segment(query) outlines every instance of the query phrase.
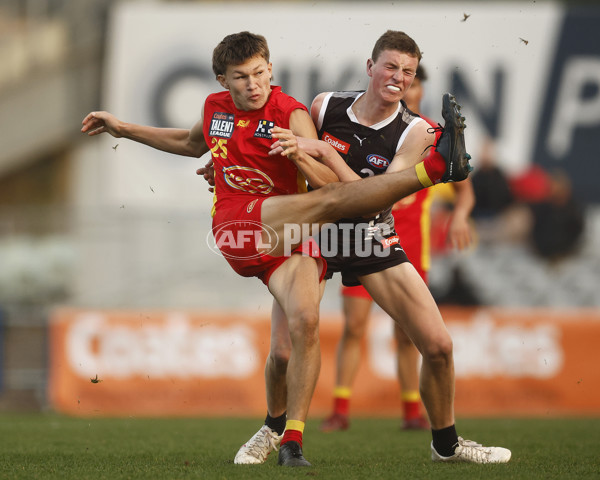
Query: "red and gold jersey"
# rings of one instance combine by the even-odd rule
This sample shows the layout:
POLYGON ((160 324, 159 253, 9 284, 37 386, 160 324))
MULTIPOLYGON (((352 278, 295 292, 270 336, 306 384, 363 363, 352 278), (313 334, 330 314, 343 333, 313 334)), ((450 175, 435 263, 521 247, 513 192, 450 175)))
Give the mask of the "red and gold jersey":
POLYGON ((263 109, 249 111, 237 110, 229 92, 225 91, 209 95, 205 101, 203 129, 204 137, 210 149, 215 169, 215 196, 214 203, 217 210, 223 202, 236 201, 246 201, 254 197, 258 197, 300 193, 306 191, 306 182, 294 163, 282 156, 268 156, 273 141, 269 130, 275 126, 289 129, 289 119, 292 112, 297 109, 307 110, 305 106, 281 91, 281 87, 273 87, 270 96, 263 109))
POLYGON ((394 220, 395 230, 399 237, 402 246, 406 254, 413 265, 427 283, 427 273, 430 267, 430 207, 432 195, 431 189, 427 188, 419 191, 409 196, 402 199, 393 206, 392 213, 394 220))
MULTIPOLYGON (((428 188, 419 191, 401 200, 394 205, 392 212, 394 219, 395 229, 400 238, 401 243, 409 259, 423 278, 427 284, 427 273, 430 268, 430 226, 431 222, 430 213, 430 208, 432 200, 432 189, 428 188)), ((422 115, 420 116, 433 127, 438 126, 432 120, 422 115)), ((436 143, 440 134, 436 131, 436 143)))

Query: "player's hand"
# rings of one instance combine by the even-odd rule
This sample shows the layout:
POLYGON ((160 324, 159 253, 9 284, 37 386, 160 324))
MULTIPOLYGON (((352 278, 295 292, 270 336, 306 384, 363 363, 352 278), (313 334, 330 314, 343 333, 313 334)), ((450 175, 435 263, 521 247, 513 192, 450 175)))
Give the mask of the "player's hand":
POLYGON ((215 180, 215 176, 214 167, 212 159, 210 159, 205 166, 197 169, 196 171, 197 175, 202 175, 209 185, 208 192, 214 192, 215 180))
POLYGON ((120 128, 121 122, 113 115, 108 112, 102 111, 91 112, 83 119, 81 131, 91 136, 106 132, 116 138, 121 138, 120 128))
POLYGON ((451 219, 448 231, 448 241, 452 248, 460 250, 464 250, 471 246, 473 242, 471 228, 468 219, 458 215, 453 215, 451 219))
POLYGON ((298 140, 291 130, 280 128, 282 127, 273 127, 271 130, 271 136, 278 140, 271 145, 271 150, 269 151, 269 155, 280 155, 287 156, 292 162, 297 155, 299 150, 298 145, 298 140))

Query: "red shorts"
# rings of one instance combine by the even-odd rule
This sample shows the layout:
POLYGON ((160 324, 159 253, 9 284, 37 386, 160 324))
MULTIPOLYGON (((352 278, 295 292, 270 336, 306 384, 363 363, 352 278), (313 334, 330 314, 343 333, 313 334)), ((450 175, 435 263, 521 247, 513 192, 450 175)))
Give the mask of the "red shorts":
POLYGON ((365 288, 365 287, 361 285, 355 286, 341 286, 341 296, 364 298, 372 301, 372 298, 365 288))
MULTIPOLYGON (((247 200, 227 202, 218 207, 213 218, 212 229, 215 245, 236 273, 242 276, 249 277, 256 276, 267 286, 271 275, 289 256, 273 256, 258 252, 258 246, 263 250, 270 247, 275 248, 278 240, 276 233, 261 221, 261 209, 262 203, 267 197, 253 198, 247 200), (263 232, 266 232, 269 238, 266 243, 263 243, 263 232)), ((319 246, 313 238, 309 238, 290 253, 299 253, 317 259, 320 266, 320 281, 326 274, 326 262, 321 256, 319 246)))

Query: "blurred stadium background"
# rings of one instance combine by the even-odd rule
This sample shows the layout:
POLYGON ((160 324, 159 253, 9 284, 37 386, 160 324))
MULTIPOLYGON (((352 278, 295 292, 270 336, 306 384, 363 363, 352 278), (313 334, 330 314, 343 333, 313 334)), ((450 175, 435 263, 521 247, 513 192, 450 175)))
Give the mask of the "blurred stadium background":
MULTIPOLYGON (((175 158, 113 137, 89 139, 79 132, 81 120, 91 110, 106 109, 127 121, 164 126, 189 127, 198 117, 204 95, 218 89, 209 67, 212 49, 225 34, 246 29, 264 34, 270 42, 276 83, 306 104, 319 91, 365 87, 364 65, 374 41, 387 28, 404 30, 420 43, 429 76, 424 112, 437 120, 441 93, 454 91, 467 117, 467 144, 480 182, 473 227, 478 239, 476 246, 464 254, 448 251, 442 240, 449 199, 441 191, 434 212, 431 288, 439 304, 527 312, 567 312, 576 319, 579 311, 592 316, 589 333, 597 343, 600 305, 600 203, 598 137, 600 129, 600 10, 593 2, 274 2, 128 1, 110 0, 0 0, 0 290, 0 410, 45 410, 53 407, 48 395, 49 373, 57 349, 50 349, 51 320, 59 307, 98 312, 151 312, 180 311, 268 317, 271 297, 259 281, 238 278, 208 246, 211 196, 194 172, 205 160, 175 158), (506 190, 495 189, 505 181, 506 190)), ((322 306, 325 319, 339 319, 338 278, 329 284, 322 306)))

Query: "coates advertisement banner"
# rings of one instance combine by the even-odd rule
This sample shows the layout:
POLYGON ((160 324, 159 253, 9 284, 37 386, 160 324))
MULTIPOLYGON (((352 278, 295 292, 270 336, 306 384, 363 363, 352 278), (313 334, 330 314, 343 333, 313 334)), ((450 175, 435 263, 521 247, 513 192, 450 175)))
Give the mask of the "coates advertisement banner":
MULTIPOLYGON (((265 414, 264 364, 269 348, 270 325, 267 317, 238 314, 215 314, 183 312, 129 312, 64 310, 56 312, 51 323, 49 396, 56 411, 77 415, 202 416, 252 416, 265 414)), ((486 309, 443 309, 443 314, 453 338, 456 376, 456 413, 463 416, 600 414, 600 373, 593 362, 600 339, 600 313, 581 311, 558 313, 546 311, 486 309)), ((372 317, 365 342, 363 360, 354 386, 352 409, 355 415, 400 415, 400 389, 395 377, 395 352, 391 320, 382 313, 372 317)), ((324 415, 331 409, 336 346, 343 326, 339 317, 324 317, 321 323, 322 370, 311 406, 311 416, 324 415)))
MULTIPOLYGON (((124 121, 163 127, 189 128, 201 118, 204 99, 209 93, 222 90, 211 68, 213 49, 226 35, 245 30, 265 35, 269 43, 275 84, 308 106, 319 92, 338 90, 362 90, 367 84, 366 64, 377 38, 388 29, 402 30, 414 38, 423 52, 422 63, 428 72, 422 113, 440 122, 442 93, 454 92, 467 119, 466 144, 477 169, 479 153, 489 138, 495 142, 498 162, 510 173, 519 173, 533 163, 566 169, 581 200, 599 202, 600 162, 596 162, 600 125, 600 6, 572 7, 552 2, 319 2, 239 2, 231 9, 226 2, 117 2, 110 17, 102 108, 108 110, 124 121)), ((205 161, 174 159, 166 154, 132 142, 121 140, 117 151, 113 137, 103 136, 89 146, 103 159, 94 162, 95 179, 102 168, 102 201, 117 204, 154 204, 158 196, 164 204, 187 205, 194 200, 210 209, 210 197, 197 201, 204 191, 193 171, 205 161)))

